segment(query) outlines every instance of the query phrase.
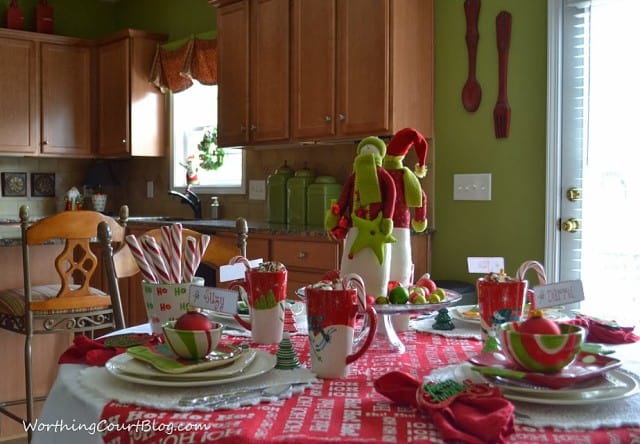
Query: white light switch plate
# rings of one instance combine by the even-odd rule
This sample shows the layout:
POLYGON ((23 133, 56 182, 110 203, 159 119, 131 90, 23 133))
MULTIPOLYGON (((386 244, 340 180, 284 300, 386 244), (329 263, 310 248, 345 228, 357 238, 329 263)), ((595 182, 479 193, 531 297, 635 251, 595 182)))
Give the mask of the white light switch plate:
POLYGON ((491 201, 491 174, 486 174, 454 174, 454 187, 453 200, 478 200, 491 201))
POLYGON ((266 184, 264 180, 249 180, 249 200, 266 200, 266 184))

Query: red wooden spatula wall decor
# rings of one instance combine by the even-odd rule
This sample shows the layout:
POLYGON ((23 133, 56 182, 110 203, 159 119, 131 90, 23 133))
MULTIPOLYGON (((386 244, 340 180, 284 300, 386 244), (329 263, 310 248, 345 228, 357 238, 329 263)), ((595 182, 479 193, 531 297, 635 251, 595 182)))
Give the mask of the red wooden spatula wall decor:
POLYGON ((497 102, 494 108, 494 126, 496 138, 507 138, 509 134, 511 111, 507 97, 507 79, 508 55, 510 43, 512 18, 510 13, 506 11, 501 11, 496 18, 496 27, 498 58, 498 71, 499 77, 498 82, 498 95, 497 102))
POLYGON ((465 109, 470 112, 475 112, 479 107, 481 100, 481 87, 476 78, 476 59, 479 36, 478 27, 478 22, 480 6, 480 0, 465 0, 464 6, 466 21, 466 41, 468 53, 468 77, 462 92, 462 102, 465 109))

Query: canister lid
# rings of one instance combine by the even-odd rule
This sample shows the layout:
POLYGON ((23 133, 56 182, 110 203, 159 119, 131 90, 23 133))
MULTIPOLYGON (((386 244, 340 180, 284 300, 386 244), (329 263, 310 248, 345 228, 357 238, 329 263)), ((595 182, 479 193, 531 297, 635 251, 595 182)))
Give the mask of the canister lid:
POLYGON ((294 170, 289 167, 286 160, 285 160, 283 165, 276 169, 274 174, 289 176, 293 176, 294 174, 294 170))
POLYGON ((316 177, 314 183, 319 184, 329 184, 336 183, 337 181, 335 177, 326 175, 321 175, 316 177))

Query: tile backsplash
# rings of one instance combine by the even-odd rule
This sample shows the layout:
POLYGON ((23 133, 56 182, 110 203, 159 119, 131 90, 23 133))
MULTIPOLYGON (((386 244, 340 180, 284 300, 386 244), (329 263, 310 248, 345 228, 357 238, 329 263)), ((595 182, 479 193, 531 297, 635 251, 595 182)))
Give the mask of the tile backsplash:
POLYGON ((81 189, 85 173, 90 160, 19 157, 0 157, 0 172, 27 172, 27 189, 26 196, 0 196, 0 219, 17 219, 20 206, 24 204, 29 205, 31 216, 42 216, 54 213, 64 208, 64 197, 66 190, 75 185, 81 189), (31 173, 55 173, 55 197, 33 197, 31 190, 31 173))

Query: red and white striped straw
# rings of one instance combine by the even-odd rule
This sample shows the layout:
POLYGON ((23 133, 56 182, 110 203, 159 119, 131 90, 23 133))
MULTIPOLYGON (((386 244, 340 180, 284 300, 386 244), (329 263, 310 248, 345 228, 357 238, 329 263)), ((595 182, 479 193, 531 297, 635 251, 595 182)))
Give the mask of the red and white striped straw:
POLYGON ((171 238, 171 259, 170 266, 175 277, 176 283, 180 283, 182 278, 182 260, 183 262, 182 246, 183 228, 180 223, 175 223, 170 226, 171 238))
POLYGON ((170 283, 170 277, 159 246, 155 239, 148 235, 144 235, 141 239, 143 250, 148 261, 150 261, 157 276, 161 284, 166 284, 170 283))
POLYGON ((164 262, 168 267, 168 271, 171 283, 179 283, 182 276, 176 276, 174 272, 174 268, 172 265, 173 259, 172 255, 171 234, 171 229, 169 225, 165 225, 160 227, 161 233, 161 238, 160 247, 162 255, 164 262))
POLYGON ((150 283, 158 283, 158 279, 157 279, 142 250, 135 235, 127 235, 125 239, 140 270, 144 279, 145 280, 150 283))
POLYGON ((196 263, 197 257, 197 242, 195 238, 191 236, 186 236, 186 245, 184 255, 183 282, 187 283, 191 282, 192 279, 195 274, 197 267, 196 263))

